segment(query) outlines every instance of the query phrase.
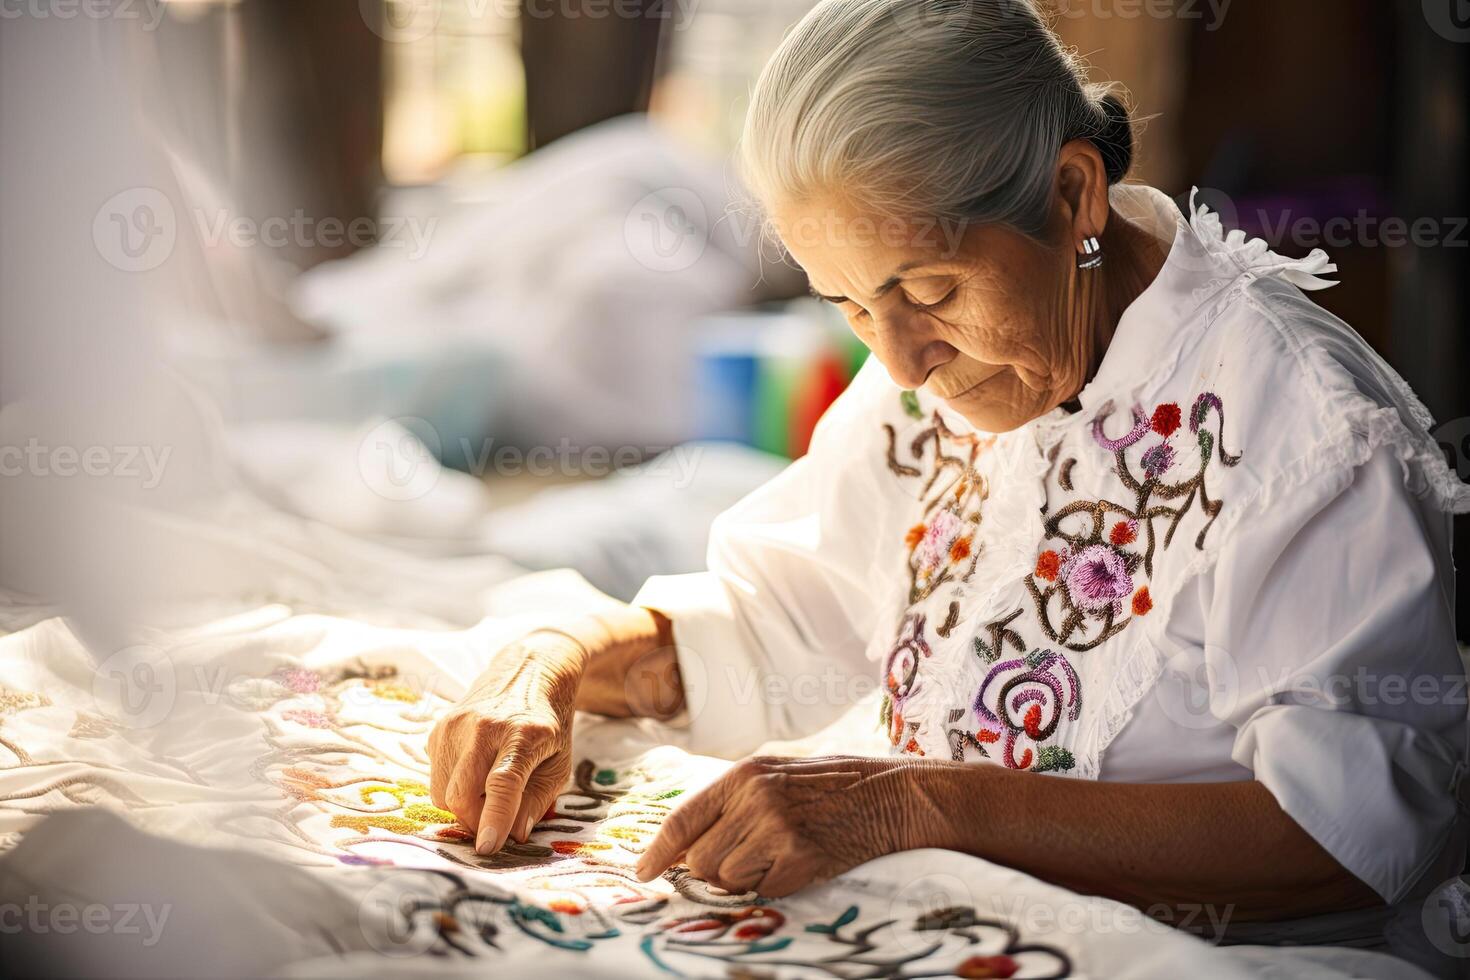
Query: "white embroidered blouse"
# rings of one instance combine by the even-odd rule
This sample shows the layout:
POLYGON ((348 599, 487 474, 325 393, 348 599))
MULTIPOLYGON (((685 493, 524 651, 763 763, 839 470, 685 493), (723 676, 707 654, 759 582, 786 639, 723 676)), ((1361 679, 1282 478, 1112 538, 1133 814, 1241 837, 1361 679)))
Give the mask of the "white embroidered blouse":
POLYGON ((873 683, 882 690, 878 718, 896 751, 1092 779, 1154 782, 1258 779, 1326 850, 1391 903, 1458 870, 1463 847, 1456 800, 1467 736, 1464 672, 1454 641, 1450 511, 1470 510, 1470 490, 1449 472, 1427 430, 1432 421, 1405 383, 1347 326, 1303 297, 1334 269, 1320 251, 1301 261, 1282 258, 1195 207, 1188 220, 1158 191, 1115 187, 1114 207, 1150 223, 1174 243, 1160 276, 1128 309, 1077 414, 1058 410, 1008 434, 979 433, 928 393, 901 392, 873 359, 823 419, 807 456, 716 520, 706 573, 651 579, 634 602, 672 616, 696 744, 735 756, 770 738, 791 738, 827 724, 873 683))

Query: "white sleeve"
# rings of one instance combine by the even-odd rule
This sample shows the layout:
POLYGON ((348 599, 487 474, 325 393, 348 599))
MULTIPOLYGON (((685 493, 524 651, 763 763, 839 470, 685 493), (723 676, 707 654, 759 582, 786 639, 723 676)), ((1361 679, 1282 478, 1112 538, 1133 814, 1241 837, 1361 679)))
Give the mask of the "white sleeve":
POLYGON ((876 670, 864 656, 877 613, 869 575, 874 566, 885 507, 876 471, 882 464, 882 427, 873 410, 875 399, 899 393, 872 359, 818 425, 809 453, 718 518, 712 526, 707 573, 650 578, 632 603, 660 611, 671 619, 685 691, 692 749, 735 759, 767 740, 797 737, 828 724, 871 686, 876 670))
POLYGON ((1459 813, 1454 795, 1465 757, 1466 702, 1464 669, 1454 640, 1453 573, 1448 551, 1449 518, 1406 491, 1402 468, 1387 446, 1333 487, 1295 487, 1269 503, 1252 523, 1239 527, 1214 568, 1212 596, 1205 621, 1205 651, 1214 681, 1211 697, 1215 715, 1232 721, 1237 729, 1232 756, 1272 792, 1284 810, 1346 868, 1393 903, 1405 895, 1442 852, 1455 831, 1459 813))

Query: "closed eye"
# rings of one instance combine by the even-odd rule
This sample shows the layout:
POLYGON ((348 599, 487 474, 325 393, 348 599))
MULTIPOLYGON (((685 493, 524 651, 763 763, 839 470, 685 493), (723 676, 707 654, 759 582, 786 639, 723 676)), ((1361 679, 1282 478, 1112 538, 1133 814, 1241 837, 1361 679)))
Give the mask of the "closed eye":
POLYGON ((849 318, 866 318, 870 315, 863 307, 846 297, 836 296, 828 296, 811 290, 812 295, 837 307, 849 318))
POLYGON ((952 288, 939 298, 931 302, 923 302, 911 296, 909 298, 910 304, 917 309, 923 311, 931 311, 936 310, 944 306, 954 297, 956 290, 952 288))

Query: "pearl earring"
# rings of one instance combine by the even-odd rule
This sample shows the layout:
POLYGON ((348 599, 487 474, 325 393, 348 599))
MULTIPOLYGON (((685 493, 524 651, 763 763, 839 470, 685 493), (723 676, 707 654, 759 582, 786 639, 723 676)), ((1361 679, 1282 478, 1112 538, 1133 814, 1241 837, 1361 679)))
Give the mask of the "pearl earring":
POLYGON ((1100 267, 1103 263, 1103 256, 1100 244, 1096 237, 1089 237, 1082 242, 1083 254, 1078 256, 1077 264, 1079 269, 1090 270, 1100 267))

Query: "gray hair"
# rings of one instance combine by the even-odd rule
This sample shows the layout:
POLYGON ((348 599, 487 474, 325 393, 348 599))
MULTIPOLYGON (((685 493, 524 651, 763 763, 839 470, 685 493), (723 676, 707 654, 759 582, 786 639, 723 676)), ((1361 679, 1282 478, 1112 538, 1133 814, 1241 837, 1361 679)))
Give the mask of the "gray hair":
POLYGON ((1110 184, 1123 180, 1132 164, 1134 141, 1128 109, 1109 85, 1089 84, 1084 63, 1051 30, 1033 0, 822 0, 790 31, 764 69, 754 89, 741 143, 741 169, 750 189, 764 202, 799 200, 813 192, 842 191, 888 215, 1000 223, 1041 239, 1050 211, 1056 160, 1063 143, 1080 138, 1093 140, 1102 155, 1110 184))

